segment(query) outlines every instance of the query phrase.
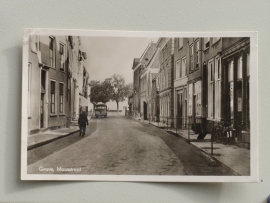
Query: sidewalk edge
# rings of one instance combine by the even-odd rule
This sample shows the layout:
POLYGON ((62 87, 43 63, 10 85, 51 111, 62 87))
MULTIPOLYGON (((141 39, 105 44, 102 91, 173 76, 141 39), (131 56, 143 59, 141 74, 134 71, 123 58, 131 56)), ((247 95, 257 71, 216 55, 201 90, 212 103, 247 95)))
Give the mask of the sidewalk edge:
POLYGON ((41 142, 28 146, 27 147, 27 151, 31 150, 32 149, 37 148, 37 147, 45 145, 54 141, 65 137, 73 134, 79 132, 79 130, 76 130, 67 134, 58 136, 59 137, 52 138, 52 139, 41 142))

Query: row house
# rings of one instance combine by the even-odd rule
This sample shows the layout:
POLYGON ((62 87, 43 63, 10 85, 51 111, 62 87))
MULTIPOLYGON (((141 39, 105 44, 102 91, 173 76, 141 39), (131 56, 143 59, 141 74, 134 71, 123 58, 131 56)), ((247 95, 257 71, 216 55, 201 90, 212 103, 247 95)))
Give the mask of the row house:
POLYGON ((134 58, 133 63, 132 70, 133 68, 133 93, 132 98, 129 99, 129 103, 131 114, 133 117, 137 117, 139 116, 140 108, 140 97, 139 99, 140 93, 140 73, 141 69, 140 62, 140 58, 134 58))
POLYGON ((143 63, 145 59, 144 55, 134 63, 134 69, 140 72, 134 71, 134 85, 136 93, 136 87, 140 89, 140 94, 133 94, 133 104, 137 103, 138 112, 144 115, 144 119, 149 119, 155 122, 168 122, 168 125, 183 129, 192 129, 200 138, 204 138, 206 134, 211 132, 212 128, 219 122, 224 121, 231 124, 235 131, 234 135, 237 140, 242 141, 249 142, 250 138, 250 105, 249 101, 250 81, 250 38, 240 37, 231 38, 213 37, 207 37, 203 38, 160 38, 156 44, 157 49, 150 59, 147 57, 150 63, 143 63), (155 70, 151 75, 150 70, 155 70))
POLYGON ((174 115, 174 89, 173 91, 174 83, 174 39, 172 38, 160 38, 157 43, 158 48, 160 49, 159 58, 160 68, 159 72, 157 76, 157 86, 159 101, 159 118, 161 122, 165 122, 168 118, 169 120, 170 125, 173 125, 174 119, 173 121, 174 115))
POLYGON ((187 58, 190 58, 187 54, 190 48, 188 45, 188 41, 189 42, 188 38, 175 38, 174 41, 175 45, 174 50, 174 62, 175 66, 174 83, 174 114, 175 116, 174 121, 175 125, 179 128, 183 128, 183 129, 187 127, 188 121, 187 113, 188 107, 187 97, 188 93, 188 88, 187 83, 188 85, 188 69, 187 58))
POLYGON ((196 134, 200 134, 202 138, 213 129, 216 122, 223 120, 231 124, 234 129, 236 129, 235 138, 241 141, 245 141, 249 142, 249 128, 250 124, 249 107, 249 76, 250 78, 249 67, 250 53, 249 49, 250 43, 249 38, 233 38, 210 37, 206 38, 182 38, 175 39, 175 43, 178 43, 178 48, 175 47, 175 74, 174 87, 175 99, 174 106, 176 127, 185 128, 188 124, 196 134))
POLYGON ((157 74, 159 70, 158 55, 158 50, 155 43, 151 43, 148 47, 146 53, 145 51, 144 60, 144 67, 141 72, 140 76, 141 86, 141 93, 140 97, 141 101, 141 116, 142 114, 144 120, 148 120, 150 115, 151 109, 151 96, 152 80, 156 73, 157 74))
POLYGON ((154 70, 150 69, 150 61, 156 51, 156 44, 151 42, 146 49, 140 58, 135 58, 133 62, 133 88, 134 86, 133 95, 133 99, 128 100, 133 102, 128 104, 131 106, 132 116, 137 117, 142 117, 142 115, 144 119, 148 119, 148 114, 149 110, 148 103, 150 96, 147 86, 150 76, 151 78, 151 74, 154 70))
MULTIPOLYGON (((73 64, 78 64, 78 55, 69 49, 70 45, 74 47, 77 42, 73 41, 71 42, 71 36, 45 36, 31 35, 30 38, 28 69, 28 133, 31 134, 39 132, 48 129, 55 129, 69 126, 70 125, 73 109, 71 106, 75 104, 76 95, 71 92, 72 80, 78 72, 78 66, 73 64)), ((79 102, 77 104, 79 107, 79 102)))

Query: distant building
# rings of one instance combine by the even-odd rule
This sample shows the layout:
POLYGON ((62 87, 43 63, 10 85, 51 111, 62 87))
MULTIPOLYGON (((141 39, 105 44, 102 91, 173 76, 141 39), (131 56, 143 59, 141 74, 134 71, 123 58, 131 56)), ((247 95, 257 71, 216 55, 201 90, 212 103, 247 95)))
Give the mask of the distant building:
POLYGON ((153 64, 156 58, 157 54, 157 48, 155 43, 150 43, 143 54, 140 59, 141 68, 140 77, 140 115, 144 117, 143 118, 144 120, 148 120, 148 119, 150 112, 151 103, 150 102, 151 94, 152 76, 154 73, 158 73, 159 69, 159 64, 153 64))

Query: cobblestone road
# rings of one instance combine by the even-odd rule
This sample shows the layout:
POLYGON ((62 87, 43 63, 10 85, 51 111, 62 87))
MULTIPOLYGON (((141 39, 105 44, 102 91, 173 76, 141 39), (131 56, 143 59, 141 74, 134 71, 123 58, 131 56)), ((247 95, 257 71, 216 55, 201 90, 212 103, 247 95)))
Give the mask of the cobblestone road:
POLYGON ((226 166, 219 163, 207 156, 200 150, 194 146, 188 144, 185 140, 168 133, 150 124, 137 121, 122 115, 112 114, 105 118, 91 119, 87 131, 86 137, 82 138, 75 134, 29 151, 28 152, 28 173, 35 174, 49 174, 47 173, 61 174, 65 173, 72 174, 76 174, 125 175, 238 175, 226 166), (81 169, 78 171, 69 171, 57 170, 57 167, 62 169, 69 168, 81 169))

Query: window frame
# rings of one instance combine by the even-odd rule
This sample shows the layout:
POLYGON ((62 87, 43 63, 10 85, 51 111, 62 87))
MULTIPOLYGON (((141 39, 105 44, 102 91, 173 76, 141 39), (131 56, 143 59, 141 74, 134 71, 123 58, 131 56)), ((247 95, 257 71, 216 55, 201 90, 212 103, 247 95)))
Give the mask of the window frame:
POLYGON ((206 50, 210 48, 210 37, 205 37, 204 40, 204 50, 206 50), (207 40, 207 41, 206 42, 206 40, 207 40), (208 45, 207 46, 207 44, 208 44, 208 45))
POLYGON ((207 106, 208 109, 207 114, 207 119, 210 120, 214 119, 214 101, 213 103, 214 97, 214 65, 214 59, 212 59, 208 61, 207 73, 208 79, 207 85, 208 91, 207 99, 208 97, 207 106))
POLYGON ((181 63, 181 69, 180 67, 181 75, 182 77, 180 78, 186 77, 187 75, 187 60, 185 55, 183 58, 182 56, 181 63), (183 68, 183 61, 185 61, 185 68, 183 68), (185 70, 185 74, 183 75, 182 76, 183 70, 185 70))
POLYGON ((51 36, 49 36, 49 52, 50 64, 53 69, 56 69, 55 50, 54 41, 55 43, 55 37, 51 36))
POLYGON ((175 69, 175 78, 176 80, 181 78, 181 67, 180 60, 179 58, 176 62, 175 69), (177 71, 178 69, 178 73, 177 75, 177 71))
POLYGON ((198 70, 200 66, 200 58, 199 54, 200 48, 200 41, 199 38, 196 42, 195 40, 195 45, 197 45, 193 47, 196 48, 195 52, 196 54, 196 58, 195 56, 196 60, 196 65, 194 69, 194 70, 198 70))
POLYGON ((222 37, 212 37, 212 46, 218 42, 221 38, 222 37), (217 40, 214 40, 215 39, 217 40))
POLYGON ((52 79, 50 79, 50 114, 52 115, 56 115, 57 110, 56 107, 56 95, 55 97, 56 91, 56 80, 52 79), (52 83, 54 83, 54 92, 52 92, 52 83), (52 107, 54 107, 54 111, 52 111, 52 107), (54 98, 54 100, 52 103, 52 98, 54 98))
POLYGON ((221 81, 222 83, 221 76, 222 69, 221 64, 221 58, 222 57, 218 56, 215 58, 215 62, 214 67, 215 67, 214 76, 215 81, 213 82, 215 83, 214 88, 215 93, 214 96, 215 97, 214 100, 214 119, 219 120, 221 119, 221 81))
POLYGON ((65 44, 63 42, 59 42, 59 48, 60 62, 60 70, 64 72, 65 72, 65 44), (61 47, 62 49, 62 54, 61 51, 61 47))
POLYGON ((63 82, 59 82, 59 112, 60 114, 64 114, 65 113, 64 102, 64 94, 65 90, 64 92, 65 83, 63 82), (62 93, 61 90, 61 85, 62 87, 62 93), (61 110, 61 106, 62 104, 62 108, 61 110), (61 100, 62 98, 62 102, 61 100))
POLYGON ((189 58, 190 62, 189 64, 190 68, 189 66, 189 72, 193 72, 194 70, 194 44, 191 44, 189 47, 189 58))
POLYGON ((178 38, 178 50, 182 49, 183 47, 184 42, 184 38, 178 38), (182 39, 182 43, 179 42, 181 42, 180 39, 182 39))

